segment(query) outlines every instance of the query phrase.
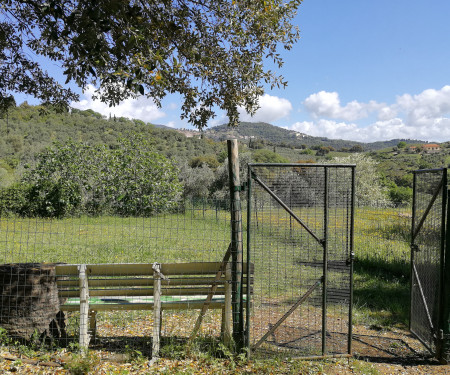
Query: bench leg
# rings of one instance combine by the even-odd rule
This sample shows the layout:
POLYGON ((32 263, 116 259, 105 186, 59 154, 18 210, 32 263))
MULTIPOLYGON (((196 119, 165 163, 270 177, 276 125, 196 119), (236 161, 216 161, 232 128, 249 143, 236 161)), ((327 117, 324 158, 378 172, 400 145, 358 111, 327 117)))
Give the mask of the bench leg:
POLYGON ((79 344, 81 349, 87 350, 89 343, 90 338, 88 332, 89 298, 88 279, 86 273, 86 264, 79 265, 79 276, 80 298, 80 323, 79 344))
POLYGON ((161 287, 160 264, 156 263, 153 265, 154 273, 154 295, 153 316, 154 320, 153 324, 152 357, 152 361, 159 358, 160 342, 161 315, 161 287))
POLYGON ((95 340, 96 339, 96 335, 97 317, 97 311, 91 310, 90 309, 89 318, 89 329, 91 333, 91 337, 95 340))

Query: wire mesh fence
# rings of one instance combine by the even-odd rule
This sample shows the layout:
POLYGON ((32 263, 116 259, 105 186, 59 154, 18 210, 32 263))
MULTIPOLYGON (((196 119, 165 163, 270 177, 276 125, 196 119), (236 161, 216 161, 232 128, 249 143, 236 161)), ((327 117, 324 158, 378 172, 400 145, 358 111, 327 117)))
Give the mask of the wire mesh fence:
POLYGON ((411 330, 429 349, 432 353, 436 353, 439 341, 443 339, 440 335, 441 324, 442 294, 449 292, 442 289, 444 260, 445 232, 445 220, 446 212, 445 201, 447 193, 447 178, 446 169, 439 170, 417 171, 414 176, 414 195, 412 237, 412 255, 411 310, 411 330))
POLYGON ((374 204, 370 206, 364 205, 357 205, 355 212, 355 227, 354 234, 356 262, 360 267, 378 269, 407 277, 410 270, 410 240, 412 213, 411 205, 408 204, 387 206, 383 204, 374 204))
POLYGON ((351 278, 352 248, 353 197, 353 168, 344 166, 268 165, 253 164, 249 167, 252 180, 249 205, 250 214, 249 233, 250 256, 255 266, 250 338, 252 348, 265 352, 282 352, 301 356, 344 355, 350 352, 351 312, 351 278))
POLYGON ((198 335, 219 338, 224 332, 223 313, 227 273, 225 268, 217 281, 216 276, 230 245, 230 214, 228 201, 190 200, 177 205, 177 209, 147 217, 92 216, 84 215, 59 219, 31 218, 13 216, 0 218, 0 247, 2 291, 0 326, 8 330, 12 337, 28 340, 41 336, 57 337, 63 344, 80 342, 81 326, 87 325, 91 346, 121 350, 137 347, 144 354, 150 354, 155 322, 159 320, 161 337, 184 341, 190 336, 203 304, 213 285, 217 284, 217 290, 199 329, 198 335), (160 264, 163 277, 160 281, 162 310, 160 319, 150 312, 154 308, 155 271, 152 267, 155 262, 160 264), (80 264, 86 264, 85 273, 89 297, 88 314, 83 318, 79 311, 83 301, 80 264), (71 267, 60 264, 78 265, 71 267))
MULTIPOLYGON (((215 339, 225 336, 231 319, 224 306, 231 269, 224 269, 218 282, 215 278, 230 245, 231 219, 230 201, 188 200, 168 212, 157 213, 149 217, 102 215, 98 216, 82 215, 58 219, 10 216, 0 217, 0 271, 3 282, 2 308, 0 326, 12 332, 12 336, 31 338, 37 335, 59 337, 62 343, 79 343, 80 323, 87 326, 90 337, 90 347, 121 351, 134 348, 150 356, 156 322, 160 321, 163 353, 166 344, 187 342, 195 326, 211 285, 217 285, 217 293, 200 325, 199 336, 215 339), (97 313, 88 312, 88 320, 80 322, 79 297, 75 303, 77 311, 68 306, 63 315, 43 307, 70 305, 70 296, 62 296, 70 285, 79 294, 79 274, 59 273, 52 267, 55 263, 78 264, 145 264, 149 266, 142 275, 135 271, 111 271, 106 275, 96 275, 97 283, 88 284, 92 302, 97 299, 97 313), (157 317, 149 310, 108 310, 99 306, 105 302, 127 305, 138 301, 153 308, 154 272, 152 265, 160 262, 163 276, 165 264, 196 263, 195 269, 172 272, 168 280, 161 279, 162 317, 157 317), (147 289, 150 296, 132 295, 136 289, 147 289), (105 296, 102 291, 112 287, 122 291, 105 296), (164 309, 168 303, 179 304, 178 309, 164 309), (10 322, 21 327, 21 331, 11 330, 10 322), (42 318, 30 319, 31 312, 42 318), (178 284, 170 284, 170 279, 176 279, 178 284), (57 278, 61 281, 53 290, 57 278)), ((253 181, 248 224, 246 194, 242 193, 243 244, 247 244, 246 229, 249 224, 251 245, 250 261, 255 267, 255 275, 243 280, 243 292, 254 290, 252 316, 247 320, 252 346, 276 325, 286 312, 308 293, 308 298, 271 333, 260 347, 266 350, 307 356, 348 353, 350 321, 350 268, 348 261, 351 251, 351 173, 344 167, 297 166, 287 168, 257 168, 255 173, 292 212, 288 212, 262 187, 253 181), (321 240, 327 237, 327 286, 325 298, 323 292, 324 262, 324 248, 321 240), (307 230, 295 217, 301 219, 307 230), (322 308, 326 298, 326 309, 322 308)), ((369 267, 407 276, 409 272, 411 206, 361 206, 354 209, 354 251, 358 266, 369 267)), ((242 301, 245 308, 248 297, 242 301)))

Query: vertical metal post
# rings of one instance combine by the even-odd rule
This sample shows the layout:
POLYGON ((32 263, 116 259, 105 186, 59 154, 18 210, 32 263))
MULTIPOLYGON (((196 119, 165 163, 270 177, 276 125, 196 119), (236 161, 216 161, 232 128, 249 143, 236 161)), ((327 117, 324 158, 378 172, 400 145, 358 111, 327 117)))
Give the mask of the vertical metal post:
POLYGON ((355 207, 355 193, 356 185, 355 181, 356 173, 356 168, 354 165, 351 170, 351 205, 350 228, 350 246, 349 250, 350 268, 350 291, 349 310, 349 314, 348 349, 348 354, 352 354, 352 325, 353 303, 353 282, 354 242, 354 229, 355 207))
POLYGON ((443 358, 447 364, 450 363, 450 190, 447 186, 447 206, 446 229, 446 233, 445 240, 446 244, 445 253, 445 269, 444 296, 445 300, 443 306, 444 315, 443 324, 444 341, 443 346, 443 358))
POLYGON ((444 363, 448 363, 450 360, 450 280, 450 234, 449 232, 450 226, 449 222, 450 218, 450 209, 449 207, 450 191, 447 186, 448 182, 447 169, 443 169, 442 215, 441 248, 441 264, 439 310, 439 318, 438 328, 441 333, 438 342, 440 343, 437 347, 437 356, 438 360, 444 363))
POLYGON ((242 284, 242 262, 243 258, 242 247, 242 217, 240 197, 239 193, 240 189, 239 164, 238 144, 237 139, 227 141, 229 168, 229 177, 231 213, 231 227, 232 259, 232 300, 233 310, 232 314, 233 322, 233 337, 238 351, 243 347, 243 307, 241 302, 242 294, 241 286, 242 284))
POLYGON ((328 270, 328 167, 324 167, 324 230, 323 235, 324 235, 322 244, 323 248, 323 278, 322 307, 322 355, 326 355, 326 344, 327 322, 327 292, 328 270))
POLYGON ((412 327, 413 296, 414 290, 414 278, 415 278, 413 270, 415 258, 414 257, 414 244, 415 222, 416 215, 417 193, 417 174, 413 170, 413 195, 412 208, 411 231, 411 241, 410 245, 411 249, 410 254, 410 298, 409 321, 409 331, 412 327))
POLYGON ((250 348, 250 333, 251 301, 251 277, 250 279, 251 271, 251 220, 251 193, 252 187, 251 166, 248 166, 248 173, 247 180, 248 184, 247 197, 247 258, 247 289, 246 312, 246 326, 245 345, 248 349, 248 357, 251 353, 250 348))

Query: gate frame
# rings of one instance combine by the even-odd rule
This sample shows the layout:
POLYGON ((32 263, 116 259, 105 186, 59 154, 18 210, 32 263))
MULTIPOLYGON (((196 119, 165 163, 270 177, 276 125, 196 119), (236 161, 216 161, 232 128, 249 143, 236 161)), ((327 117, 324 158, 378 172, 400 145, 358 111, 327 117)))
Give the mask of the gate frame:
MULTIPOLYGON (((450 191, 447 168, 438 168, 436 169, 426 169, 413 171, 413 194, 412 211, 411 234, 411 255, 410 290, 410 310, 409 329, 414 336, 442 363, 450 363, 450 204, 450 191), (440 252, 439 267, 440 271, 438 288, 439 292, 437 300, 437 324, 432 333, 434 337, 436 347, 435 354, 429 345, 412 328, 413 283, 413 279, 419 279, 415 276, 414 259, 415 261, 414 253, 417 247, 415 240, 420 231, 421 227, 429 213, 433 204, 428 206, 421 218, 416 218, 416 200, 417 174, 433 173, 442 172, 442 179, 441 186, 437 189, 433 198, 437 197, 439 191, 442 189, 441 226, 440 252), (420 219, 417 228, 415 218, 420 219)), ((425 306, 426 313, 428 314, 427 306, 425 306)), ((418 281, 420 286, 420 278, 418 281)))
MULTIPOLYGON (((353 309, 353 283, 354 261, 355 256, 354 249, 354 227, 356 196, 356 164, 331 164, 293 163, 248 163, 247 174, 247 252, 246 250, 247 263, 251 262, 251 206, 252 180, 255 179, 253 175, 252 167, 287 167, 324 168, 325 181, 324 186, 324 238, 320 239, 299 219, 297 219, 304 229, 322 245, 323 249, 323 275, 320 280, 323 288, 322 298, 323 302, 322 311, 322 355, 314 356, 300 357, 303 359, 321 359, 329 357, 352 357, 353 325, 352 321, 353 309), (349 258, 349 290, 348 333, 347 354, 326 354, 326 343, 327 323, 326 319, 327 303, 327 275, 328 253, 327 249, 328 239, 328 168, 351 168, 351 185, 350 212, 350 222, 348 234, 349 238, 349 246, 348 250, 349 258)), ((252 303, 251 298, 247 298, 246 307, 245 344, 247 348, 248 356, 251 356, 252 350, 250 336, 251 308, 252 303)), ((306 300, 317 285, 319 281, 317 281, 275 325, 273 331, 280 325, 284 319, 306 300)), ((247 280, 247 288, 251 287, 249 277, 247 280)), ((286 211, 292 215, 289 210, 286 211)))

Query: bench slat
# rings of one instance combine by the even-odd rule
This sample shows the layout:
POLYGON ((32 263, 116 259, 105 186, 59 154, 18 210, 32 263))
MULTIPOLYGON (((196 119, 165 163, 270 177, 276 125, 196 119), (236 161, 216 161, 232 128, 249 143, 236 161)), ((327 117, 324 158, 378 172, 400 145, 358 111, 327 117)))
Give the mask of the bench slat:
MULTIPOLYGON (((90 310, 99 311, 122 310, 120 311, 131 310, 153 310, 153 303, 130 303, 122 304, 112 303, 110 304, 107 303, 103 304, 90 304, 89 307, 90 310)), ((161 302, 161 310, 176 310, 197 309, 201 309, 204 304, 204 300, 200 301, 191 301, 169 302, 161 302)), ((63 305, 59 308, 63 311, 79 311, 79 305, 75 304, 71 305, 63 305)), ((209 306, 210 309, 222 309, 224 301, 212 301, 209 306)))
MULTIPOLYGON (((89 287, 104 286, 153 286, 153 278, 104 278, 106 279, 89 278, 89 287)), ((198 277, 194 278, 171 278, 168 280, 162 280, 161 285, 170 285, 174 286, 183 285, 213 285, 215 278, 209 277, 198 277)), ((72 287, 70 286, 78 287, 79 283, 78 279, 63 279, 59 278, 57 282, 58 287, 72 287)), ((217 283, 224 284, 225 278, 224 277, 217 283)))
MULTIPOLYGON (((144 297, 153 295, 153 288, 138 288, 134 289, 90 289, 89 292, 92 297, 108 296, 106 297, 115 296, 140 296, 144 297)), ((165 296, 180 296, 203 295, 208 295, 210 291, 209 288, 170 288, 166 289, 162 288, 161 294, 165 296)), ((66 298, 75 297, 79 297, 79 290, 74 289, 72 290, 65 290, 59 291, 59 297, 66 298)), ((219 294, 223 295, 225 292, 225 287, 218 287, 215 292, 215 295, 219 294)), ((244 295, 247 291, 247 287, 242 288, 244 295)))
MULTIPOLYGON (((127 263, 123 264, 86 264, 86 273, 88 276, 92 274, 98 276, 136 276, 147 275, 152 276, 153 274, 152 264, 142 264, 127 263)), ((193 262, 189 263, 161 263, 161 271, 163 275, 215 275, 220 268, 221 262, 193 262)), ((67 265, 65 264, 60 264, 55 267, 56 276, 78 276, 78 265, 74 264, 67 265)), ((243 262, 243 272, 247 274, 247 264, 243 262)), ((251 272, 253 273, 253 267, 251 267, 251 272)))
MULTIPOLYGON (((153 288, 135 288, 133 289, 89 289, 89 294, 94 297, 103 296, 153 296, 153 288)), ((209 293, 209 289, 205 288, 173 288, 171 289, 162 289, 161 294, 166 296, 201 295, 206 295, 209 293)), ((59 297, 75 297, 79 296, 79 290, 68 290, 66 291, 59 291, 59 297)), ((222 287, 223 288, 217 288, 216 294, 223 294, 226 288, 222 287)))
MULTIPOLYGON (((138 287, 143 286, 153 286, 153 278, 120 278, 96 279, 88 278, 89 287, 113 287, 134 286, 138 287)), ((162 286, 187 286, 189 285, 196 286, 200 285, 211 286, 215 284, 224 285, 226 281, 224 277, 217 282, 215 278, 207 277, 200 277, 198 278, 169 278, 171 279, 161 281, 162 286)), ((60 289, 68 289, 66 288, 77 289, 79 286, 79 279, 57 279, 57 284, 60 289)), ((243 277, 243 283, 247 284, 247 278, 243 277)))

